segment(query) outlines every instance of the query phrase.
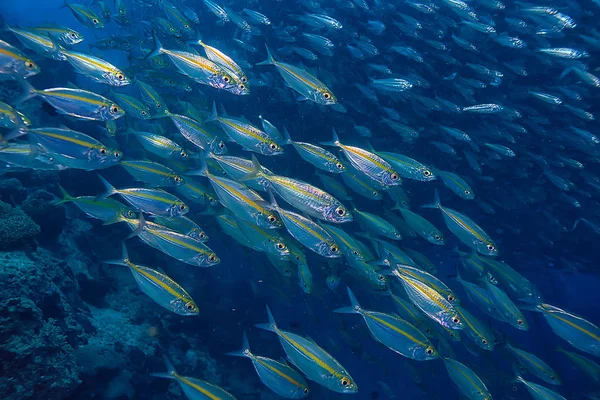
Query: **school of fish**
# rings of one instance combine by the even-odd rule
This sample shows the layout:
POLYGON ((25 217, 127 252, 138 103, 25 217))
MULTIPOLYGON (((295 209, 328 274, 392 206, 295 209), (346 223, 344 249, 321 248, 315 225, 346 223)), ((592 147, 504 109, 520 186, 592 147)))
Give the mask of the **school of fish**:
MULTIPOLYGON (((458 392, 470 400, 512 397, 487 389, 501 387, 481 371, 482 360, 501 352, 509 368, 493 378, 523 388, 535 400, 565 399, 560 376, 546 361, 520 346, 517 331, 528 331, 536 314, 542 315, 548 329, 564 342, 559 353, 588 380, 600 382, 600 327, 544 297, 519 268, 502 261, 514 254, 552 246, 566 233, 596 236, 600 233, 600 144, 593 100, 600 95, 600 30, 593 26, 600 15, 600 1, 563 0, 553 4, 492 0, 278 0, 231 1, 223 0, 96 0, 89 4, 65 2, 77 22, 65 27, 54 20, 40 26, 21 26, 18 21, 5 21, 0 47, 0 85, 19 86, 20 96, 0 100, 0 172, 84 170, 98 185, 98 192, 76 197, 61 188, 56 204, 70 204, 105 224, 124 224, 132 230, 128 238, 114 239, 122 255, 105 263, 129 268, 141 292, 168 311, 187 317, 202 313, 183 283, 174 282, 160 266, 142 266, 129 257, 127 242, 134 239, 186 265, 177 268, 215 267, 222 261, 209 244, 230 241, 233 249, 247 248, 286 280, 296 280, 306 296, 348 293, 348 304, 335 310, 337 314, 359 314, 373 339, 406 359, 443 365, 458 392), (80 78, 46 89, 31 83, 58 65, 68 65, 80 78), (449 248, 459 262, 453 274, 439 273, 437 251, 449 248), (458 357, 456 345, 480 358, 479 364, 458 357), (39 112, 56 111, 41 118, 23 111, 37 101, 39 112), (114 184, 106 172, 115 169, 129 184, 114 184), (95 38, 79 33, 82 27, 95 30, 95 38), (432 203, 414 204, 423 193, 432 203), (358 301, 380 305, 374 309, 363 308, 358 301), (209 238, 204 226, 220 233, 209 238), (557 217, 565 209, 572 218, 557 217)), ((276 335, 286 357, 286 362, 255 354, 244 331, 241 349, 227 354, 249 359, 262 383, 278 396, 296 399, 310 396, 312 384, 345 394, 360 393, 359 384, 325 343, 317 344, 308 333, 280 329, 267 305, 267 321, 256 326, 276 335)), ((165 354, 167 372, 152 375, 177 381, 189 399, 234 399, 234 395, 212 383, 178 374, 165 354)), ((578 260, 560 260, 575 270, 578 260)))

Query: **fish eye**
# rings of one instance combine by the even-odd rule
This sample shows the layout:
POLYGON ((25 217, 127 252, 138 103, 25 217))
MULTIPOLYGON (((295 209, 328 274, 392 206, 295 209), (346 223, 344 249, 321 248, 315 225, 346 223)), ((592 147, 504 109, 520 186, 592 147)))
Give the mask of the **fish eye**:
POLYGON ((428 177, 432 175, 431 171, 427 170, 426 170, 423 172, 424 176, 428 177))
POLYGON ((336 169, 337 167, 340 171, 341 170, 345 167, 344 166, 342 163, 338 162, 337 164, 336 162, 336 169))
POLYGON ((332 95, 330 93, 326 92, 324 93, 322 94, 324 95, 322 95, 324 99, 328 100, 331 99, 332 95))
POLYGON ((397 232, 395 232, 393 233, 395 237, 400 238, 401 238, 401 235, 397 232))
POLYGON ((303 392, 303 394, 307 395, 309 393, 309 389, 307 388, 305 388, 303 392))
POLYGON ((215 262, 217 259, 216 255, 212 254, 211 254, 208 259, 210 260, 208 261, 215 262))
POLYGON ((471 191, 469 190, 465 190, 464 193, 466 195, 470 195, 471 193, 471 191))
POLYGON ((186 209, 186 205, 185 204, 181 204, 179 207, 180 210, 182 211, 186 209))
POLYGON ((269 147, 271 150, 275 150, 277 149, 277 145, 275 143, 271 143, 269 146, 269 147))
POLYGON ((375 191, 373 191, 372 194, 374 197, 378 197, 379 196, 379 192, 375 191))
POLYGON ((156 103, 156 107, 160 109, 161 107, 162 109, 162 104, 158 103, 157 105, 156 103))
POLYGON ((200 232, 198 236, 200 236, 198 237, 202 239, 206 238, 206 236, 204 232, 200 232))
POLYGON ((268 217, 268 221, 272 223, 274 223, 276 221, 276 217, 273 215, 269 215, 268 217))
POLYGON ((182 180, 182 178, 178 176, 175 176, 174 179, 176 182, 181 182, 182 180))
POLYGON ((239 87, 241 90, 245 90, 246 88, 244 84, 240 84, 239 87))
POLYGON ((385 277, 384 276, 380 274, 379 276, 378 274, 378 280, 380 281, 384 281, 385 279, 385 277))
POLYGON ((486 248, 490 251, 494 251, 496 250, 495 246, 494 246, 491 244, 487 244, 486 248))
POLYGON ((99 151, 101 155, 105 155, 107 151, 105 148, 101 148, 99 151))
POLYGON ((190 28, 189 25, 185 24, 187 25, 184 25, 185 30, 186 29, 189 29, 190 28))
POLYGON ((230 82, 230 78, 227 76, 225 76, 224 75, 223 80, 225 83, 229 83, 230 82))
POLYGON ((426 350, 426 352, 428 355, 432 355, 434 353, 434 349, 430 347, 429 346, 426 350))
POLYGON ((26 68, 28 69, 32 69, 34 67, 34 63, 30 61, 27 61, 25 64, 26 68))
POLYGON ((435 235, 434 238, 436 240, 440 240, 441 239, 440 235, 435 235))
POLYGON ((339 250, 337 245, 332 245, 330 248, 331 252, 333 253, 337 253, 338 251, 339 250))
POLYGON ((221 150, 222 149, 225 147, 225 144, 222 142, 219 142, 218 146, 221 150))
POLYGON ((195 307, 193 303, 190 302, 185 305, 185 306, 188 310, 192 310, 196 308, 195 307))
POLYGON ((523 325, 524 321, 523 323, 523 320, 519 319, 516 321, 518 325, 523 325))
POLYGON ((68 35, 72 38, 76 38, 76 34, 72 32, 68 35))
POLYGON ((485 339, 482 339, 481 341, 483 345, 487 345, 488 343, 489 342, 485 339))
POLYGON ((392 173, 390 176, 391 180, 394 181, 398 180, 399 178, 398 174, 396 173, 392 173))
POLYGON ((459 324, 461 322, 459 318, 457 317, 453 317, 452 322, 456 324, 459 324))
POLYGON ((449 302, 450 300, 452 303, 455 299, 455 296, 451 294, 449 294, 447 298, 449 302))
POLYGON ((241 77, 241 80, 243 83, 247 83, 248 80, 247 77, 243 76, 245 77, 241 77))
POLYGON ((278 243, 277 242, 276 247, 281 250, 285 248, 285 245, 282 243, 278 243))
POLYGON ((116 114, 119 110, 120 109, 116 106, 114 106, 111 108, 111 112, 114 114, 116 114))
POLYGON ((125 79, 123 78, 125 78, 123 74, 117 74, 117 79, 121 81, 125 79))
POLYGON ((345 378, 342 378, 340 382, 341 382, 342 386, 346 387, 350 385, 351 382, 350 381, 348 378, 344 377, 345 378))
POLYGON ((181 151, 183 152, 180 152, 181 157, 185 157, 184 158, 188 156, 186 152, 185 151, 181 151))
POLYGON ((114 154, 115 158, 119 158, 121 157, 121 153, 117 151, 116 150, 114 154))
POLYGON ((555 376, 551 376, 550 379, 554 381, 555 379, 556 381, 556 377, 555 376))
POLYGON ((142 109, 141 113, 143 116, 147 115, 147 112, 143 110, 142 109))
POLYGON ((336 212, 339 216, 343 216, 346 215, 346 210, 342 207, 337 207, 335 211, 336 211, 336 212))
POLYGON ((99 22, 99 20, 95 18, 93 19, 92 20, 93 24, 98 24, 99 22))
POLYGON ((354 250, 353 253, 355 256, 359 256, 360 254, 360 252, 356 250, 354 250))
POLYGON ((514 392, 518 391, 518 389, 514 384, 511 388, 513 392, 514 390, 514 392))

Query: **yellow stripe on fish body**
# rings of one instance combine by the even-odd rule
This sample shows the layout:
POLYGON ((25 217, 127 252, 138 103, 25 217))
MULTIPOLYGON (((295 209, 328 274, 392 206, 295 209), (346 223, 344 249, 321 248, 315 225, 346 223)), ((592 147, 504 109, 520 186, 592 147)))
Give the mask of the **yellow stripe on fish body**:
POLYGON ((332 375, 338 378, 342 378, 345 377, 322 360, 317 357, 307 349, 299 343, 287 335, 286 332, 277 329, 277 333, 296 348, 303 354, 332 375))
POLYGON ((193 388, 201 393, 207 397, 211 400, 222 400, 221 398, 211 393, 197 384, 192 382, 187 378, 176 373, 172 375, 179 381, 193 388))
POLYGON ((410 339, 412 341, 424 347, 428 347, 429 344, 422 342, 418 339, 388 322, 382 319, 377 317, 371 313, 367 311, 362 310, 362 315, 365 315, 375 321, 391 329, 395 332, 410 339))
POLYGON ((284 373, 278 369, 270 365, 262 360, 262 357, 257 357, 253 355, 252 356, 252 360, 254 360, 271 371, 275 373, 279 376, 283 378, 294 385, 299 387, 303 387, 305 386, 301 383, 297 381, 290 376, 284 373))

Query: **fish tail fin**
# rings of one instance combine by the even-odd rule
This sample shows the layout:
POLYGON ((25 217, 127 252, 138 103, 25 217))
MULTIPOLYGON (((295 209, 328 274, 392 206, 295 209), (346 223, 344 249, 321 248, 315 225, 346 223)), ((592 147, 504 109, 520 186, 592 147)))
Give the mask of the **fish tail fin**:
POLYGON ((441 203, 438 190, 436 189, 435 188, 434 197, 434 203, 423 205, 422 204, 421 208, 439 208, 441 207, 441 203))
POLYGON ((158 373, 151 373, 150 375, 154 377, 164 378, 171 379, 175 379, 175 375, 177 375, 177 373, 167 356, 163 356, 163 357, 167 371, 168 372, 158 373))
POLYGON ((131 234, 126 237, 126 240, 131 238, 137 236, 143 231, 147 224, 144 217, 142 212, 140 212, 140 215, 138 221, 138 226, 131 234))
MULTIPOLYGON (((206 157, 207 157, 203 152, 199 152, 193 157, 199 161, 200 166, 198 169, 190 171, 185 172, 185 175, 194 176, 201 176, 208 177, 209 172, 208 167, 208 165, 206 161, 206 157)), ((210 156, 211 152, 210 154, 209 152, 209 158, 210 156)))
POLYGON ((22 93, 16 98, 14 102, 15 106, 17 106, 31 98, 36 96, 37 92, 35 88, 25 79, 19 79, 19 83, 21 87, 22 91, 22 93))
POLYGON ((570 72, 574 71, 574 67, 568 67, 562 72, 559 78, 559 80, 560 80, 567 76, 570 72))
POLYGON ((288 129, 284 125, 282 133, 283 137, 283 142, 280 144, 284 145, 288 145, 292 144, 292 140, 289 133, 288 129))
POLYGON ((360 306, 356 298, 353 293, 349 287, 347 287, 347 291, 351 304, 351 306, 347 307, 342 307, 334 310, 335 313, 358 313, 361 307, 360 306))
POLYGON ((6 143, 10 140, 15 138, 26 134, 27 130, 26 126, 21 128, 17 128, 12 130, 5 134, 0 134, 0 148, 2 148, 6 147, 6 143))
POLYGON ((339 138, 335 129, 334 127, 332 130, 332 141, 321 142, 319 143, 323 145, 339 147, 340 143, 339 138))
POLYGON ((95 199, 95 201, 101 200, 111 196, 117 193, 118 193, 117 189, 109 183, 106 179, 99 175, 97 175, 100 180, 104 185, 106 187, 106 191, 102 194, 97 196, 95 199))
POLYGON ((156 57, 160 55, 164 49, 155 31, 153 31, 152 34, 154 46, 154 49, 144 57, 144 61, 145 60, 156 57))
POLYGON ((60 185, 58 185, 59 189, 61 193, 62 198, 60 200, 56 200, 53 204, 53 205, 57 205, 67 203, 72 201, 75 199, 60 185))
POLYGON ((273 65, 277 62, 276 61, 273 57, 267 45, 265 43, 265 46, 267 54, 267 59, 264 61, 260 62, 254 65, 260 66, 263 65, 273 65))
POLYGON ((243 182, 246 181, 251 180, 264 175, 262 172, 262 167, 254 154, 252 154, 252 171, 240 178, 239 181, 243 182))
POLYGON ((211 113, 207 119, 206 118, 205 123, 215 121, 217 121, 219 116, 218 115, 216 103, 213 100, 213 104, 211 113))
POLYGON ((240 357, 248 357, 250 353, 250 348, 249 343, 246 332, 244 330, 243 337, 243 344, 241 349, 237 351, 229 352, 225 353, 226 355, 240 357))
POLYGON ((257 325, 254 325, 260 329, 262 329, 267 330, 272 332, 276 332, 278 328, 277 327, 276 323, 270 309, 267 304, 266 308, 268 317, 268 323, 255 324, 257 325))
POLYGON ((122 243, 122 253, 120 258, 116 259, 103 261, 103 263, 114 265, 130 266, 130 263, 128 254, 127 249, 124 243, 122 243))
POLYGON ((103 224, 105 226, 110 225, 121 222, 125 221, 125 219, 121 213, 118 213, 118 214, 111 218, 104 221, 103 224))
POLYGON ((579 224, 579 223, 582 219, 580 218, 578 219, 577 219, 574 223, 573 227, 568 231, 571 232, 575 230, 579 224))

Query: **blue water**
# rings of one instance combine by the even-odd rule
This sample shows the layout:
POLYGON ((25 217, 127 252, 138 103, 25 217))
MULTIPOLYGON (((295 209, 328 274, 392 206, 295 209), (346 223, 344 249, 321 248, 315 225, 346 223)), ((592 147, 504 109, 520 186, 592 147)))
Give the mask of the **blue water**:
MULTIPOLYGON (((490 8, 491 1, 467 2, 483 24, 494 25, 497 33, 524 39, 528 47, 515 49, 500 46, 491 36, 458 23, 466 19, 440 0, 433 15, 421 13, 407 3, 366 0, 369 10, 359 8, 360 1, 218 1, 238 13, 246 7, 269 16, 271 26, 252 25, 258 34, 244 33, 231 22, 221 23, 202 1, 171 0, 176 7, 188 6, 199 14, 201 24, 191 24, 200 38, 240 62, 249 78, 250 96, 239 96, 201 84, 179 74, 175 65, 168 63, 163 72, 191 84, 192 92, 162 87, 151 79, 143 57, 152 46, 151 31, 159 31, 155 17, 166 18, 162 8, 149 1, 123 0, 132 24, 121 26, 110 20, 103 29, 85 28, 60 1, 0 1, 0 16, 11 27, 29 28, 48 22, 78 30, 86 39, 71 50, 94 54, 155 87, 172 112, 184 114, 183 101, 188 102, 207 116, 214 101, 231 117, 243 117, 260 128, 259 114, 281 130, 286 126, 294 140, 316 144, 330 140, 333 127, 344 144, 404 154, 438 170, 454 172, 464 179, 475 193, 475 201, 460 198, 441 182, 402 181, 412 209, 444 232, 446 244, 438 247, 419 237, 406 237, 398 244, 424 253, 437 266, 436 276, 457 292, 464 306, 490 327, 499 343, 492 352, 477 349, 463 333, 461 342, 451 342, 443 332, 431 341, 441 353, 468 365, 485 383, 495 399, 532 398, 522 385, 515 383, 508 343, 538 356, 560 374, 562 385, 550 387, 568 399, 593 398, 600 388, 555 349, 560 346, 599 362, 596 356, 577 350, 555 334, 539 312, 523 311, 530 327, 527 333, 487 316, 471 303, 455 278, 460 261, 455 249, 471 252, 446 226, 438 210, 421 209, 439 191, 443 205, 464 213, 486 231, 498 247, 501 259, 533 283, 544 301, 595 323, 600 324, 598 259, 600 146, 573 134, 574 127, 597 135, 598 123, 592 118, 584 120, 564 104, 597 115, 599 89, 567 69, 574 68, 599 76, 600 33, 596 22, 600 9, 598 2, 559 1, 542 4, 574 19, 576 27, 561 27, 524 10, 534 5, 507 1, 504 9, 490 8), (274 66, 255 66, 266 58, 265 42, 278 60, 306 68, 336 95, 339 106, 324 106, 302 99, 286 85, 274 66), (368 63, 384 64, 393 71, 392 77, 413 79, 412 89, 391 95, 375 90, 377 101, 370 101, 356 88, 357 83, 373 89, 370 79, 388 78, 369 69, 368 63), (456 113, 431 109, 439 97, 463 107, 489 103, 502 104, 506 111, 496 114, 456 113), (110 35, 135 37, 133 51, 92 49, 89 45, 110 35), (420 132, 416 140, 405 140, 381 120, 390 117, 382 107, 395 109, 404 124, 420 132), (313 28, 298 17, 310 12, 329 15, 344 24, 342 29, 313 28), (327 36, 336 44, 332 56, 322 55, 303 38, 302 32, 327 36), (578 60, 543 55, 537 50, 558 47, 588 52, 578 60), (358 57, 346 46, 369 40, 379 50, 379 55, 358 57), (394 45, 410 46, 424 57, 422 64, 391 50, 394 45), (451 126, 469 133, 471 144, 451 138, 439 126, 451 126), (531 90, 561 97, 563 104, 555 107, 530 95, 531 90), (504 157, 484 147, 489 142, 514 149, 515 158, 504 157), (290 45, 312 50, 318 60, 306 60, 285 47, 290 45), (366 21, 380 21, 387 26, 382 36, 367 30, 366 21), (477 64, 502 73, 501 78, 476 72, 466 64, 477 64), (484 172, 473 171, 463 152, 475 153, 484 172), (473 53, 455 44, 452 33, 478 47, 473 53), (569 182, 567 191, 556 187, 545 172, 569 182), (359 136, 354 125, 366 125, 374 134, 370 139, 359 136), (457 150, 455 155, 442 152, 431 142, 444 142, 457 150), (436 50, 424 40, 434 40, 450 48, 446 51, 436 50), (233 38, 255 46, 256 52, 245 51, 233 38), (565 160, 580 160, 584 169, 570 168, 565 160), (427 88, 417 85, 414 74, 430 82, 427 88), (512 73, 517 65, 527 69, 527 77, 512 73), (527 21, 527 28, 515 27, 515 17, 527 21), (411 28, 410 17, 420 22, 423 29, 411 28), (490 214, 476 204, 481 201, 494 210, 490 214), (521 118, 507 117, 509 110, 519 111, 521 118)), ((214 216, 191 202, 189 216, 211 236, 207 245, 220 257, 220 264, 206 269, 182 263, 128 235, 132 230, 124 223, 106 226, 82 213, 74 204, 52 205, 60 196, 59 184, 72 196, 98 196, 106 189, 96 177, 98 173, 118 188, 142 186, 120 167, 43 171, 11 165, 3 159, 0 151, 0 201, 22 209, 40 228, 39 233, 9 242, 19 229, 2 222, 4 281, 0 294, 0 347, 3 363, 0 375, 0 397, 8 399, 143 399, 186 398, 175 383, 149 374, 164 371, 163 355, 169 357, 180 374, 205 380, 225 389, 239 399, 278 399, 259 379, 249 360, 223 355, 239 348, 246 330, 253 353, 279 360, 286 356, 275 334, 254 327, 267 321, 265 306, 269 305, 280 328, 314 340, 344 366, 358 385, 357 399, 407 398, 450 399, 462 397, 440 360, 414 362, 375 342, 360 315, 334 314, 335 309, 349 305, 345 286, 351 287, 364 309, 396 313, 390 298, 352 274, 343 258, 334 263, 304 248, 315 286, 310 294, 302 292, 295 272, 288 278, 275 271, 264 254, 243 246, 222 232, 214 216), (158 269, 185 288, 199 307, 198 316, 181 316, 160 307, 140 291, 127 268, 102 263, 119 257, 123 240, 134 263, 158 269), (336 270, 342 283, 332 291, 324 282, 336 270)), ((121 131, 114 138, 103 133, 104 122, 65 117, 38 98, 18 106, 32 121, 32 128, 66 125, 123 152, 126 159, 163 161, 147 152, 123 130, 130 124, 142 132, 157 127, 191 153, 201 151, 183 138, 168 118, 139 120, 126 116, 116 121, 121 131)), ((70 83, 112 99, 109 86, 78 73, 66 62, 54 61, 25 48, 11 32, 3 32, 0 37, 32 58, 42 70, 27 80, 35 89, 65 87, 70 83)), ((282 156, 258 156, 261 164, 279 175, 300 179, 324 189, 312 166, 287 145, 282 156)), ((353 199, 341 203, 381 216, 395 204, 386 194, 382 202, 367 199, 347 189, 353 199)), ((20 88, 11 75, 0 74, 0 101, 14 105, 20 88)), ((336 399, 348 397, 308 380, 312 399, 336 399)), ((166 48, 184 50, 189 37, 170 39, 159 34, 166 48)), ((249 159, 251 153, 228 140, 229 154, 249 159)), ((110 90, 140 98, 133 85, 110 90)), ((349 234, 365 232, 357 223, 340 225, 349 234)), ((196 159, 180 170, 183 176, 200 166, 196 159)), ((35 144, 25 135, 7 143, 35 144)), ((530 373, 524 378, 549 387, 530 373)), ((294 209, 279 198, 282 208, 294 209)), ((105 1, 114 14, 113 1, 105 1)), ((370 240, 354 236, 372 247, 370 240)))

